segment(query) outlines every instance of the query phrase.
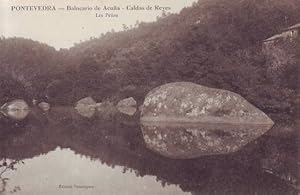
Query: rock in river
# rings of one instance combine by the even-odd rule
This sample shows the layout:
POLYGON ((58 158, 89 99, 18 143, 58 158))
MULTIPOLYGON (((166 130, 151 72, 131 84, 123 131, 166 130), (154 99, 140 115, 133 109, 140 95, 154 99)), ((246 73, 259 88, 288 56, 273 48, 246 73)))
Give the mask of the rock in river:
POLYGON ((150 91, 147 95, 144 101, 141 113, 141 121, 160 121, 193 122, 216 123, 245 124, 264 124, 272 126, 273 122, 269 117, 238 94, 226 90, 211 88, 188 82, 174 82, 176 83, 171 83, 160 86, 150 91))
POLYGON ((136 109, 137 103, 134 98, 130 97, 131 98, 122 99, 124 100, 119 101, 117 105, 117 108, 119 111, 120 112, 131 116, 138 110, 136 109))
POLYGON ((17 99, 10 102, 8 102, 1 106, 1 113, 2 113, 6 116, 12 119, 19 120, 26 118, 26 117, 29 113, 30 112, 28 104, 23 100, 19 99, 17 99))
POLYGON ((117 107, 136 107, 137 103, 134 98, 130 97, 131 98, 127 98, 119 101, 117 105, 117 107))
POLYGON ((41 102, 37 105, 44 111, 48 111, 50 108, 50 104, 45 102, 41 102))
POLYGON ((86 97, 81 99, 76 103, 76 107, 87 106, 92 107, 96 106, 96 101, 91 97, 86 97))
POLYGON ((92 98, 93 97, 87 97, 82 99, 77 102, 75 108, 80 115, 88 118, 92 117, 95 114, 96 110, 97 104, 92 98))

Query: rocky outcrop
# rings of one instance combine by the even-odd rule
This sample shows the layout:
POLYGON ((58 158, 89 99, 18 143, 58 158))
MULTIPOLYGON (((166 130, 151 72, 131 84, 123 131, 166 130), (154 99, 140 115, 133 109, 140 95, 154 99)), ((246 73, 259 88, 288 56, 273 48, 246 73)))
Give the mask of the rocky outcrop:
POLYGON ((186 82, 177 82, 159 86, 148 93, 144 101, 141 113, 141 121, 160 121, 193 122, 218 123, 243 124, 264 124, 272 126, 273 122, 268 116, 239 95, 235 93, 226 90, 210 88, 192 83, 186 82))

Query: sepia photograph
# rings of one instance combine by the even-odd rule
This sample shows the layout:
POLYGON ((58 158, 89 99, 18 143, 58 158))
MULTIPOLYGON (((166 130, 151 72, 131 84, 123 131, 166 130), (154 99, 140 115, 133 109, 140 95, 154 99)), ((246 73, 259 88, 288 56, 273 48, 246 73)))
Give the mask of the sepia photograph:
POLYGON ((246 195, 300 195, 299 82, 300 50, 300 0, 76 0, 0 0, 0 195, 246 195))

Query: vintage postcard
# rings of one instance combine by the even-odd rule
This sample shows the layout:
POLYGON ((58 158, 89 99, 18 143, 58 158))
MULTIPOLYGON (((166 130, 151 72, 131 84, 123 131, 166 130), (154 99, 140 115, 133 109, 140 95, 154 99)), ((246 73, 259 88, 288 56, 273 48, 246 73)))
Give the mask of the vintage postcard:
POLYGON ((155 195, 292 195, 300 193, 299 176, 299 83, 300 45, 300 0, 294 0, 69 0, 0 0, 0 195, 155 195))

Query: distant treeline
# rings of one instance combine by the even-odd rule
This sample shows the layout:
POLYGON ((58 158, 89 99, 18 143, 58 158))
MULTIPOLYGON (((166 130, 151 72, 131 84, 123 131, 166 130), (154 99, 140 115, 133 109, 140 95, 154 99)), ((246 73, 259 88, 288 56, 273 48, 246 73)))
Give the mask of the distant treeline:
POLYGON ((124 31, 118 32, 111 31, 96 38, 92 38, 88 41, 82 42, 69 49, 62 49, 58 51, 48 45, 22 38, 0 38, 0 64, 1 68, 0 77, 0 104, 15 98, 22 98, 29 101, 35 99, 53 104, 71 105, 82 97, 91 96, 98 101, 108 100, 115 101, 125 97, 132 96, 141 103, 146 93, 154 87, 166 83, 176 81, 189 81, 211 87, 215 87, 230 90, 240 94, 267 113, 280 113, 284 112, 288 114, 295 112, 296 96, 297 64, 299 64, 299 39, 279 46, 287 57, 275 67, 272 58, 262 52, 261 45, 263 40, 300 21, 300 0, 283 1, 279 0, 203 0, 188 8, 184 8, 179 14, 163 14, 156 22, 150 23, 139 22, 133 27, 124 26, 124 31))

